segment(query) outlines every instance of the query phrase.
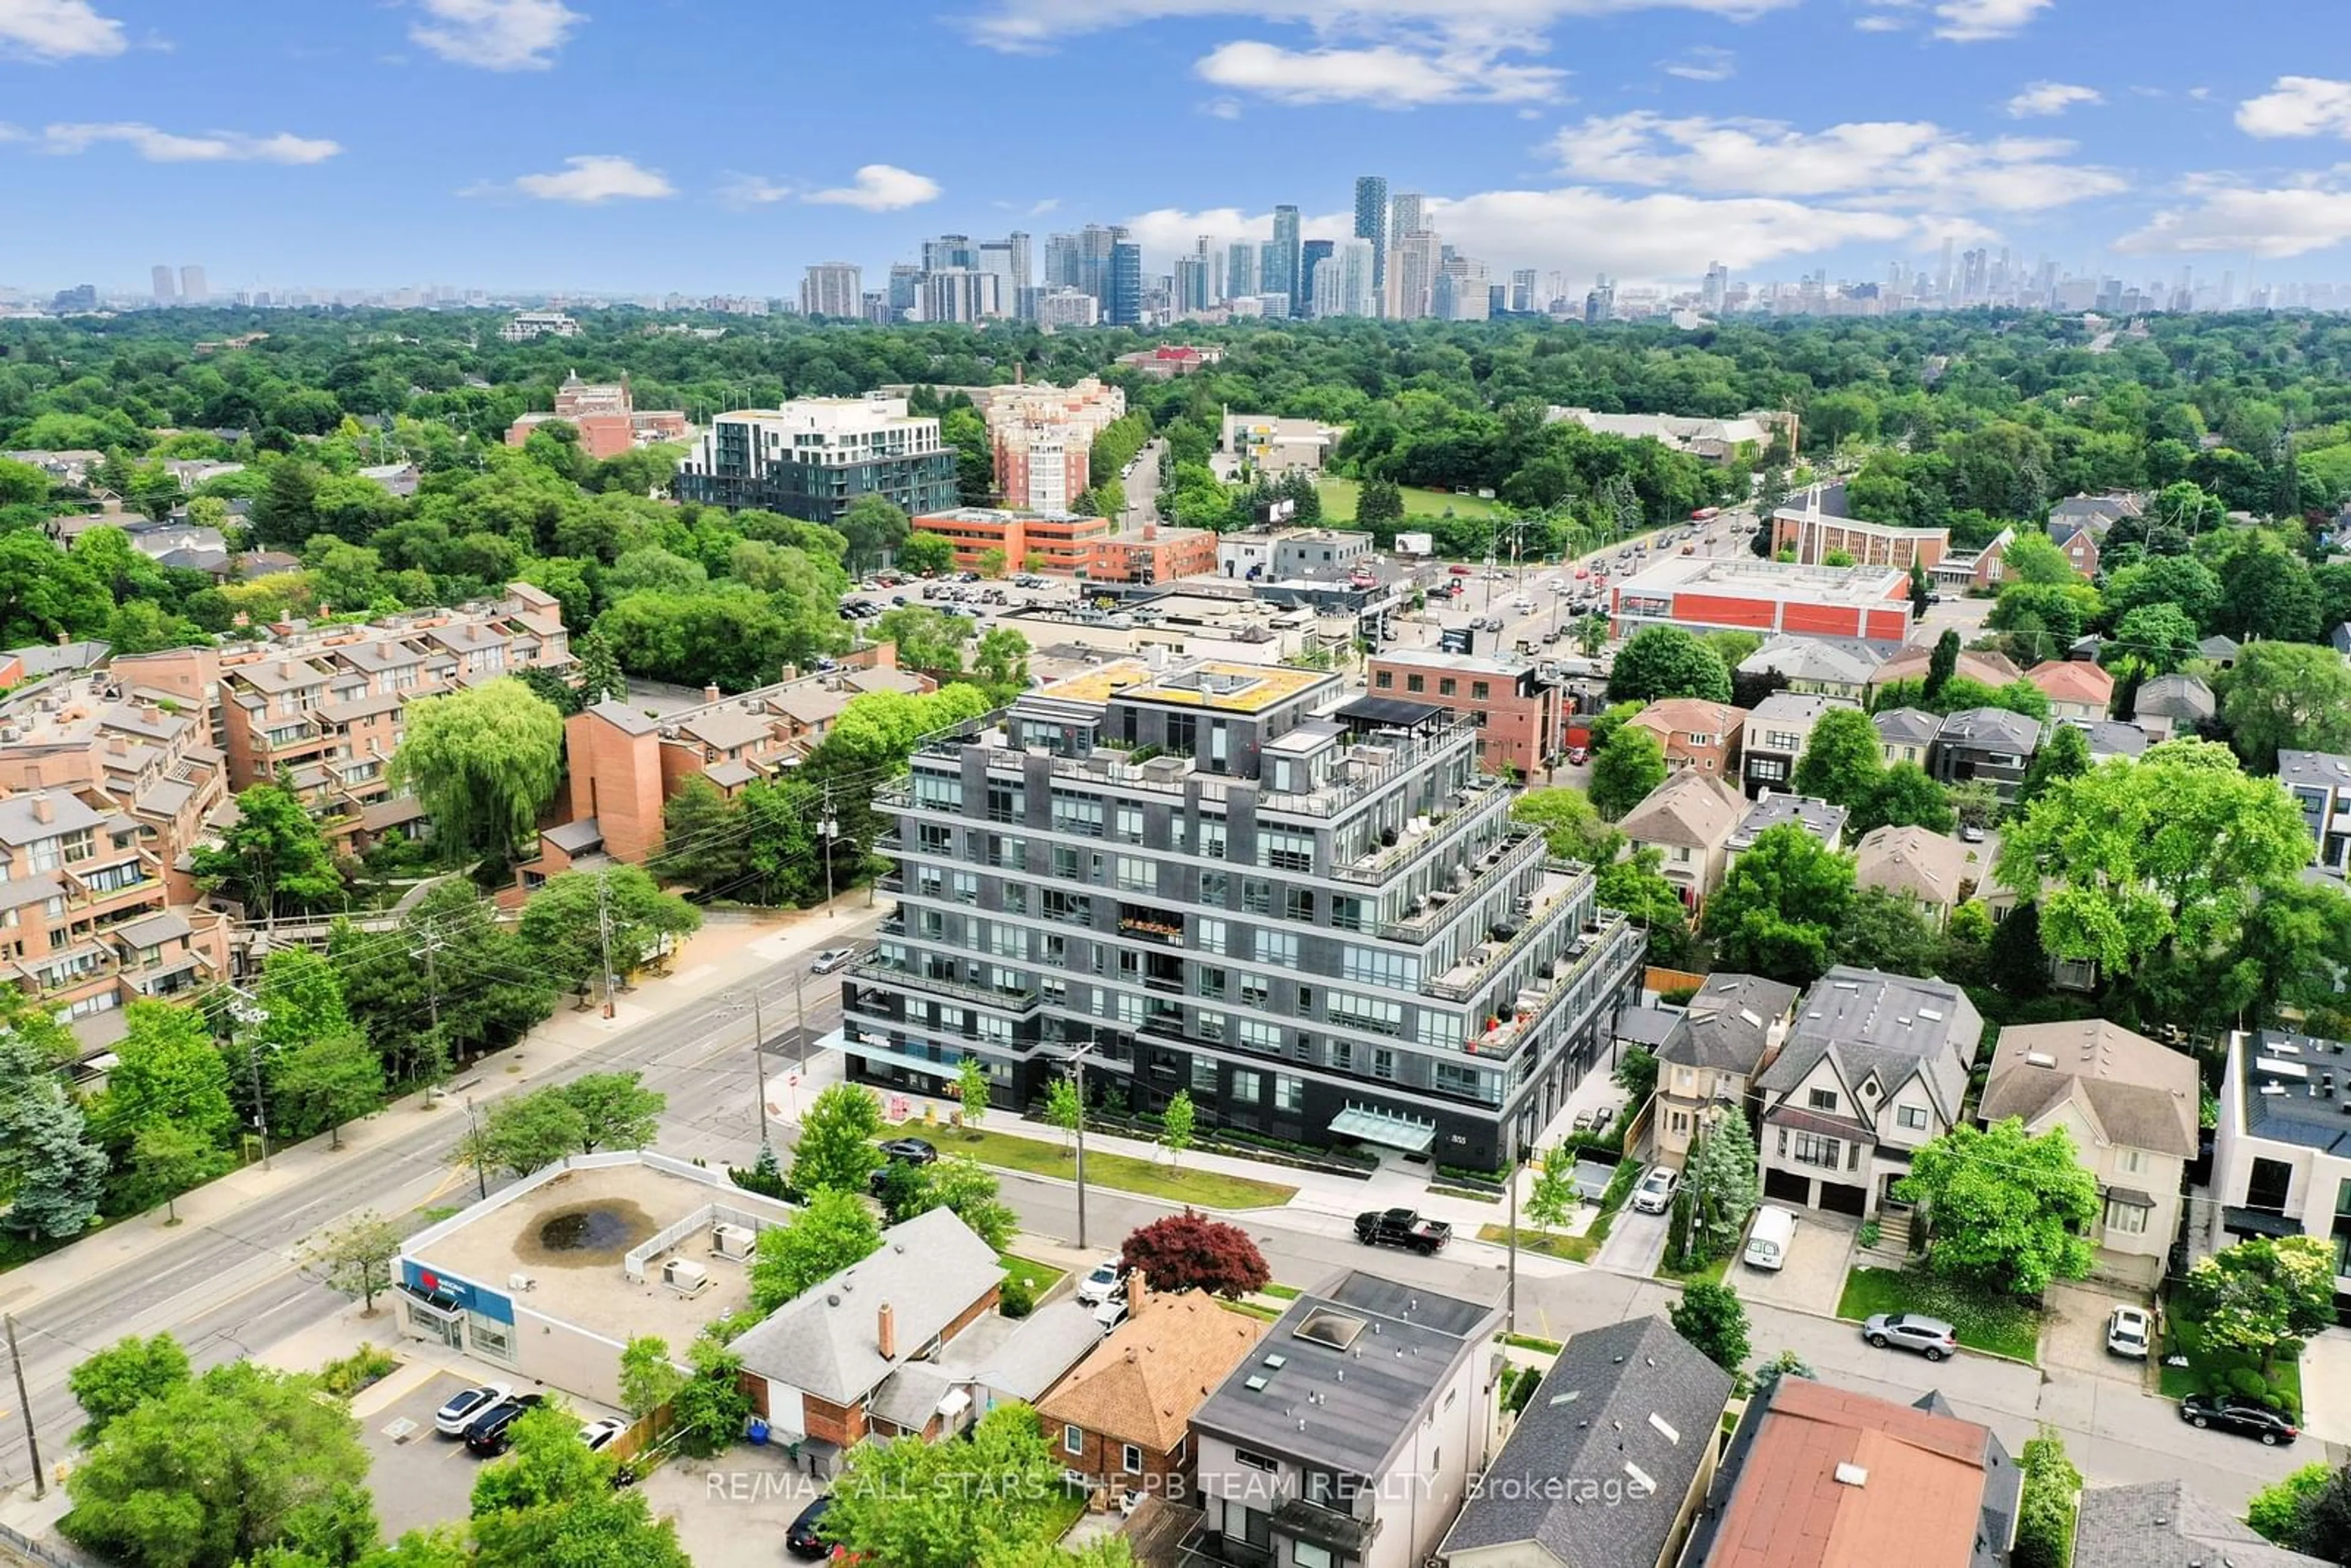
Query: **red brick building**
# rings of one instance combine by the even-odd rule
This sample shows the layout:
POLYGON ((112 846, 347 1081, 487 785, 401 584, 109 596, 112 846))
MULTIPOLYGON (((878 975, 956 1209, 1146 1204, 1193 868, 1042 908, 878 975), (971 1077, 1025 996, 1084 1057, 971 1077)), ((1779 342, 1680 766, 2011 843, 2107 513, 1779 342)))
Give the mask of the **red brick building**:
POLYGON ((1561 686, 1541 680, 1533 665, 1466 654, 1398 649, 1372 656, 1369 664, 1370 689, 1374 695, 1442 706, 1468 718, 1480 731, 1477 750, 1482 770, 1497 773, 1512 768, 1523 779, 1541 768, 1563 747, 1568 706, 1561 686))
POLYGON ((1907 570, 1890 567, 1822 568, 1743 559, 1669 557, 1610 587, 1613 634, 1622 640, 1648 625, 1674 625, 1694 632, 1724 630, 1855 640, 1896 647, 1907 642, 1912 622, 1907 570))

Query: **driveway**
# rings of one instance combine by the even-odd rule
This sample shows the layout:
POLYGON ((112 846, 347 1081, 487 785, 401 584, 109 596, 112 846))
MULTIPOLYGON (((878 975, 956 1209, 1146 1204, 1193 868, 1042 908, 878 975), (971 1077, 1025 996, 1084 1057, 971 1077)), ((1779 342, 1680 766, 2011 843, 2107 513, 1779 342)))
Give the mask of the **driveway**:
POLYGON ((2351 1331, 2329 1327, 2306 1343, 2301 1364, 2304 1432, 2335 1446, 2351 1446, 2351 1331))
POLYGON ((674 1459, 657 1469, 641 1485, 654 1515, 676 1521, 681 1545, 695 1563, 788 1563, 781 1545, 787 1526, 824 1490, 822 1484, 799 1472, 782 1446, 737 1444, 709 1460, 674 1459))
POLYGON ((1628 1202, 1614 1217, 1609 1235, 1593 1260, 1595 1267, 1624 1274, 1646 1277, 1654 1274, 1663 1254, 1670 1224, 1670 1213, 1650 1214, 1635 1212, 1628 1202))
POLYGON ((2080 1283, 2053 1282, 2044 1295, 2044 1317, 2040 1346, 2041 1361, 2045 1367, 2058 1367, 2143 1388, 2148 1384, 2145 1363, 2132 1361, 2107 1352, 2105 1343, 2106 1319, 2117 1305, 2145 1305, 2145 1300, 2123 1290, 2080 1283))
POLYGON ((1796 1311, 1834 1317, 1855 1249, 1858 1225, 1852 1218, 1797 1208, 1797 1221, 1788 1260, 1779 1271, 1761 1270, 1735 1260, 1725 1279, 1746 1299, 1796 1311))

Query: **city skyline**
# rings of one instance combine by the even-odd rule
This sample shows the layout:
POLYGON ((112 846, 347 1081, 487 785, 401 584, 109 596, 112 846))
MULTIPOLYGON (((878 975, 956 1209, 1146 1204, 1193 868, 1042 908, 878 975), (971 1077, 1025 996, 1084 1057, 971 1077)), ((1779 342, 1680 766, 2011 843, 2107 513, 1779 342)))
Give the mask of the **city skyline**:
MULTIPOLYGON (((249 287, 384 288, 449 277, 494 290, 621 294, 665 289, 795 297, 803 266, 847 260, 876 278, 928 235, 1124 225, 1155 276, 1202 236, 1266 241, 1281 208, 1296 210, 1297 243, 1358 237, 1358 178, 1426 195, 1428 226, 1493 269, 1695 286, 1716 261, 1741 278, 1884 278, 1890 266, 1931 267, 1944 242, 2137 279, 2231 270, 2240 287, 2350 274, 2351 185, 2337 166, 2351 129, 2351 81, 2299 75, 2290 26, 2223 29, 2180 0, 2141 6, 2127 34, 2074 0, 1518 0, 1507 28, 1471 24, 1457 0, 1402 0, 1329 18, 1291 0, 994 0, 872 16, 870 58, 890 60, 895 108, 877 120, 859 71, 811 72, 776 95, 761 51, 694 50, 674 6, 585 12, 554 0, 414 0, 331 23, 290 0, 255 0, 235 35, 193 28, 160 0, 0 0, 0 165, 42 223, 2 260, 9 287, 144 295, 151 266, 204 265, 214 298, 249 287), (1072 76, 1130 86, 1086 99, 1087 129, 1030 153, 959 127, 972 112, 1063 113, 1072 76), (688 117, 629 111, 632 96, 684 89, 697 107, 688 117), (130 254, 118 214, 143 210, 155 255, 130 254), (105 120, 92 101, 138 104, 105 120)), ((1302 300, 1311 284, 1291 268, 1274 283, 1302 300)))

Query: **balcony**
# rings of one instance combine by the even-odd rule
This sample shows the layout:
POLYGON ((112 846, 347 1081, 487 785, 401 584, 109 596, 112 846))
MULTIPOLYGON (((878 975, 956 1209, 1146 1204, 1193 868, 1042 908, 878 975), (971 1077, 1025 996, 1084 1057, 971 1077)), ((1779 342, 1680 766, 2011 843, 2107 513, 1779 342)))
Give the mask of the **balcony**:
POLYGON ((1546 862, 1545 885, 1535 895, 1537 905, 1519 921, 1520 929, 1505 941, 1484 943, 1446 975, 1424 984, 1423 994, 1450 1001, 1469 1001, 1493 975, 1523 951, 1544 928, 1549 915, 1577 883, 1591 876, 1590 869, 1578 862, 1561 861, 1546 862))
POLYGON ((976 1005, 1022 1016, 1036 1011, 1041 1003, 1041 993, 1034 988, 1008 992, 944 977, 935 977, 869 958, 852 963, 846 971, 854 977, 893 988, 956 998, 976 1005))
POLYGON ((1597 929, 1582 932, 1568 952, 1553 962, 1547 976, 1520 992, 1513 1000, 1509 1017, 1468 1043, 1471 1053, 1481 1056, 1507 1054, 1532 1033, 1564 999, 1573 996, 1589 977, 1631 957, 1633 949, 1646 942, 1643 935, 1620 913, 1602 911, 1597 929))
POLYGON ((1514 839, 1507 838, 1467 868, 1471 878, 1467 884, 1434 891, 1425 896, 1426 908, 1402 921, 1383 925, 1378 932, 1383 939, 1419 946, 1428 941, 1441 927, 1468 908, 1475 907, 1490 890, 1513 879, 1529 864, 1544 857, 1545 837, 1539 830, 1526 830, 1514 839))
POLYGON ((1481 774, 1468 788, 1447 799, 1455 803, 1446 813, 1431 817, 1427 829, 1401 835, 1396 844, 1384 847, 1356 861, 1333 866, 1332 875, 1336 880, 1371 885, 1382 885, 1417 863, 1441 844, 1450 841, 1452 835, 1441 831, 1447 823, 1477 810, 1500 788, 1499 779, 1481 774))

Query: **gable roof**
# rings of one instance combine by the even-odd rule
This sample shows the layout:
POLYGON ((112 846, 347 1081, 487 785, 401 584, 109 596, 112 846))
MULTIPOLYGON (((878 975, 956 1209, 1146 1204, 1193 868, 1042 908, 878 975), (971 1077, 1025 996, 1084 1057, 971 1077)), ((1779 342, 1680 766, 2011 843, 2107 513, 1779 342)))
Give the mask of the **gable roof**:
POLYGON ((1709 850, 1726 841, 1748 810, 1744 796, 1717 776, 1698 769, 1686 768, 1670 776, 1616 824, 1629 840, 1709 850))
POLYGON ((1782 690, 1766 695, 1749 714, 1750 731, 1765 721, 1774 720, 1809 725, 1815 722, 1834 707, 1852 708, 1852 701, 1815 693, 1802 693, 1782 690))
POLYGON ((1927 746, 1934 741, 1940 730, 1941 716, 1920 709, 1903 707, 1882 711, 1873 716, 1873 723, 1881 742, 1886 744, 1927 746))
POLYGON ((2154 677, 2142 684, 2136 699, 2135 716, 2154 715, 2197 721, 2211 718, 2216 710, 2216 703, 2210 688, 2198 676, 2175 674, 2154 677))
POLYGON ((876 1388, 902 1363, 910 1359, 1001 1284, 1002 1273, 994 1252, 949 1209, 932 1210, 883 1231, 881 1249, 802 1293, 732 1343, 747 1370, 839 1405, 850 1402, 876 1388), (896 1356, 884 1359, 880 1351, 878 1310, 885 1304, 893 1309, 896 1356))
POLYGON ((2322 1568, 2324 1561, 2273 1544, 2229 1512, 2210 1503, 2178 1479, 2170 1479, 2133 1485, 2089 1488, 2081 1492, 2072 1568, 2188 1568, 2193 1564, 2228 1564, 2234 1568, 2322 1568))
POLYGON ((1859 685, 1867 685, 1883 662, 1883 656, 1869 644, 1856 642, 1790 636, 1766 643, 1739 666, 1740 673, 1753 675, 1777 673, 1790 680, 1859 685))
MULTIPOLYGON (((2022 677, 2022 671, 2006 656, 1993 650, 1960 649, 1953 671, 1954 678, 1972 680, 1994 689, 2022 677)), ((1876 672, 1874 683, 1881 686, 1909 679, 1924 679, 1931 666, 1932 646, 1911 645, 1892 655, 1876 672)))
POLYGON ((2085 736, 2093 758, 2136 758, 2146 750, 2150 742, 2148 734, 2135 723, 2111 719, 2057 718, 2052 720, 2043 735, 2044 744, 2059 727, 2077 729, 2085 736))
POLYGON ((1959 902, 1961 883, 1967 879, 1968 851, 1959 841, 1917 826, 1885 826, 1865 834, 1855 850, 1855 883, 1908 895, 1926 904, 1948 906, 1959 902))
POLYGON ((1695 735, 1725 737, 1740 727, 1747 716, 1746 710, 1729 704, 1693 698, 1667 698, 1657 700, 1626 721, 1630 725, 1649 730, 1668 742, 1676 735, 1695 735))
POLYGON ((1734 973, 1711 974, 1687 1007, 1687 1027, 1658 1052, 1661 1061, 1749 1075, 1756 1070, 1767 1047, 1771 1025, 1788 1013, 1800 995, 1795 988, 1756 976, 1734 973))
POLYGON ((1944 717, 1938 734, 1938 743, 2029 756, 2037 749, 2041 736, 2040 721, 2005 708, 1980 707, 1951 713, 1944 717))
POLYGON ((2103 712, 2112 699, 2116 681, 2110 673, 2096 664, 2082 660, 2049 660, 2032 667, 2024 676, 2053 701, 2092 705, 2103 712))
POLYGON ((1917 978, 1840 965, 1829 970, 1807 992, 1778 1055, 1758 1079, 1756 1087, 1772 1096, 1791 1092, 1826 1058, 1850 1090, 1875 1076, 1884 1098, 1915 1076, 1924 1079, 1946 1122, 1956 1122, 1983 1026, 1980 1016, 1963 989, 1940 980, 1917 978))
POLYGON ((2032 1124, 2069 1100, 2079 1106, 2109 1143, 2191 1159, 2197 1155, 2199 1103, 2198 1067, 2191 1058, 2105 1019, 2090 1019, 2009 1027, 1999 1037, 1979 1111, 1987 1124, 2015 1115, 2032 1124))
POLYGON ((1732 1380, 1656 1316, 1643 1316, 1578 1334, 1568 1342, 1444 1541, 1442 1554, 1530 1542, 1562 1568, 1622 1568, 1656 1563, 1676 1530, 1681 1507, 1707 1458, 1732 1380), (1595 1480, 1621 1485, 1621 1500, 1606 1507, 1577 1483, 1595 1480))
POLYGON ((1728 842, 1734 852, 1743 852, 1764 832, 1777 826, 1794 824, 1825 845, 1840 840, 1850 813, 1848 809, 1814 797, 1768 791, 1744 814, 1728 842))
POLYGON ((1253 1319, 1224 1309, 1204 1291, 1195 1290, 1177 1294, 1144 1293, 1143 1312, 1129 1318, 1091 1352, 1070 1376, 1037 1407, 1048 1429, 1065 1424, 1165 1454, 1184 1438, 1195 1410, 1249 1354, 1266 1326, 1253 1319))

